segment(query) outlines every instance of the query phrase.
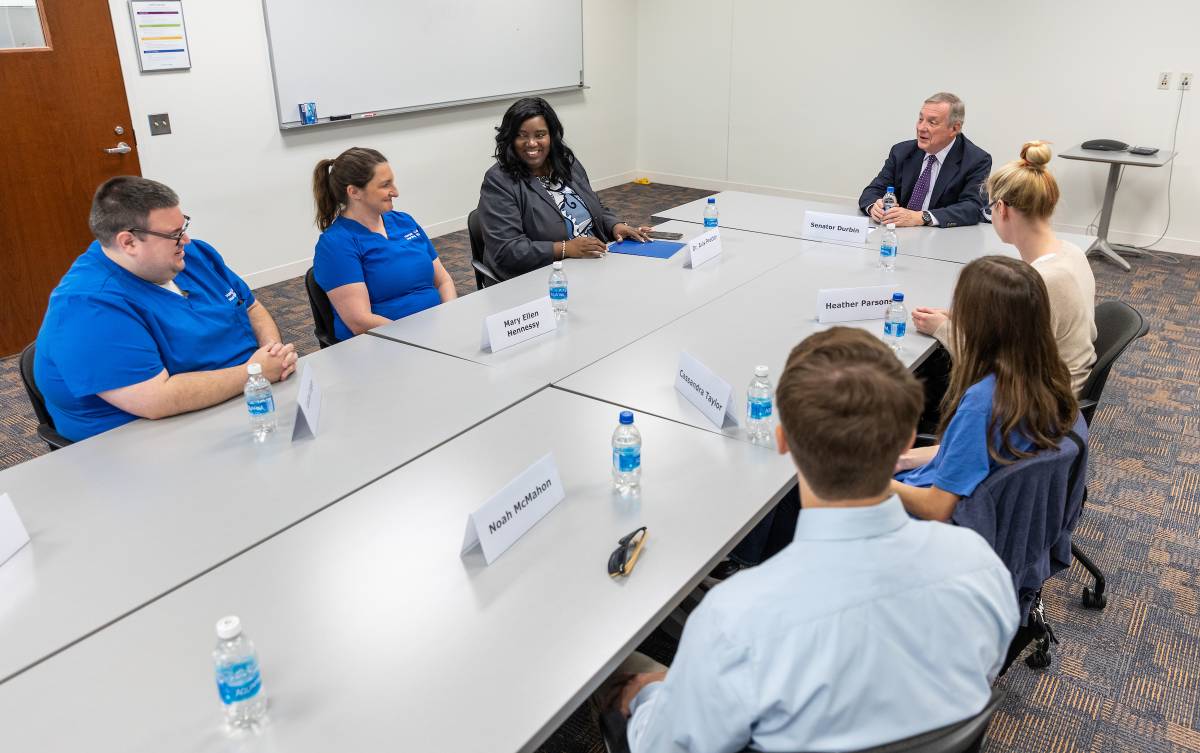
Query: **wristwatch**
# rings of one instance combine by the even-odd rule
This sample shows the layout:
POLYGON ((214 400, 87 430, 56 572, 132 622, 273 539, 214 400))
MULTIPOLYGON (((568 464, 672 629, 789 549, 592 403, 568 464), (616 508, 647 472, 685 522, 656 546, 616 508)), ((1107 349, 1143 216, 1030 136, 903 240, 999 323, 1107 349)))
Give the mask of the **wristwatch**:
POLYGON ((921 213, 923 225, 927 226, 932 225, 933 221, 933 217, 931 213, 927 210, 923 210, 921 213))

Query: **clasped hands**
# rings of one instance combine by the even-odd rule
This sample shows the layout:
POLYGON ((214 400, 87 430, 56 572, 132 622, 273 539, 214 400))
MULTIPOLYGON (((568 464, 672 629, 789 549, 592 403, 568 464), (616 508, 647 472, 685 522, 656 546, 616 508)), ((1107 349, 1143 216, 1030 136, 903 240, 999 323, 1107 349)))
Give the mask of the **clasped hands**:
POLYGON ((253 354, 248 363, 257 363, 261 365, 263 376, 273 383, 284 380, 295 371, 297 360, 294 344, 283 344, 276 342, 271 342, 261 347, 253 354))
POLYGON ((922 226, 924 222, 920 211, 912 210, 897 205, 884 213, 882 199, 877 199, 871 206, 869 212, 870 217, 881 225, 894 224, 898 227, 905 227, 922 226))

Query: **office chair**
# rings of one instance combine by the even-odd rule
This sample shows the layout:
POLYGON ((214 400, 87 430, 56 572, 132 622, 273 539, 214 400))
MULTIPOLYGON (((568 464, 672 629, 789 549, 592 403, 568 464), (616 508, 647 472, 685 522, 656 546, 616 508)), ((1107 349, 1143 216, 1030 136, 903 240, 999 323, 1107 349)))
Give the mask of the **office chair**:
POLYGON ((484 252, 484 242, 477 210, 472 210, 469 214, 467 220, 472 258, 472 265, 474 269, 477 289, 481 290, 486 287, 501 282, 500 278, 485 261, 484 252))
POLYGON ((321 350, 339 342, 334 333, 334 313, 332 305, 326 293, 315 281, 313 269, 309 268, 305 276, 305 285, 314 321, 314 334, 318 341, 321 350))
MULTIPOLYGON (((1105 386, 1113 365, 1135 340, 1148 334, 1149 325, 1137 310, 1120 301, 1105 301, 1096 306, 1095 314, 1097 337, 1094 346, 1098 357, 1080 395, 1080 410, 1089 426, 1098 407, 1105 386)), ((1077 545, 1072 544, 1072 554, 1094 579, 1094 585, 1082 587, 1082 605, 1088 608, 1103 609, 1108 601, 1105 592, 1106 582, 1102 571, 1077 545)))
POLYGON ((59 434, 46 407, 45 399, 38 388, 34 379, 34 371, 35 343, 31 343, 20 353, 19 368, 21 378, 28 395, 38 422, 37 433, 40 438, 47 443, 51 451, 57 450, 69 445, 73 442, 59 434))
POLYGON ((1079 415, 1072 430, 1059 440, 1057 447, 1040 450, 1034 455, 997 468, 967 497, 960 499, 951 518, 954 524, 975 530, 991 545, 1012 575, 1023 624, 1011 643, 1001 674, 1005 672, 1014 660, 1031 641, 1036 641, 1034 653, 1025 660, 1030 667, 1043 668, 1050 664, 1050 646, 1057 641, 1045 615, 1040 596, 1043 583, 1057 572, 1069 567, 1072 555, 1071 535, 1081 514, 1086 487, 1088 425, 1079 415))
MULTIPOLYGON (((1004 696, 1004 690, 994 687, 989 701, 979 713, 962 721, 900 740, 860 750, 853 753, 974 753, 979 750, 990 721, 1004 696)), ((608 753, 628 753, 629 749, 626 734, 626 720, 618 711, 607 711, 600 716, 601 733, 608 753)), ((742 753, 750 753, 751 749, 747 748, 742 753)))

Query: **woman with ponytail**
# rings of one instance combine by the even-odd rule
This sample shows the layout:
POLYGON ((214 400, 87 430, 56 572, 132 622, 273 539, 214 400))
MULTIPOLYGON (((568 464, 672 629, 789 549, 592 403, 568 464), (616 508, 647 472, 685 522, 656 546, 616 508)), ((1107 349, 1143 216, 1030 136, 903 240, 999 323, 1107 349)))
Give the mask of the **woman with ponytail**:
MULTIPOLYGON (((1023 145, 1019 159, 1008 163, 993 173, 984 184, 991 210, 993 227, 1002 241, 1016 246, 1022 259, 1041 275, 1049 296, 1051 327, 1060 355, 1070 371, 1073 390, 1078 392, 1087 380, 1096 359, 1093 343, 1097 334, 1094 315, 1095 299, 1095 280, 1084 252, 1075 245, 1057 238, 1049 222, 1059 197, 1059 188, 1047 165, 1052 156, 1047 142, 1031 141, 1023 145)), ((917 329, 938 339, 954 356, 952 328, 956 318, 950 311, 920 307, 913 311, 912 318, 917 329)))
POLYGON ((334 309, 334 335, 341 340, 457 297, 455 287, 427 235, 410 215, 393 210, 393 200, 398 194, 394 184, 394 174, 383 155, 374 149, 353 147, 334 159, 322 159, 314 169, 313 186, 317 227, 323 232, 315 248, 314 279, 329 297, 334 309))

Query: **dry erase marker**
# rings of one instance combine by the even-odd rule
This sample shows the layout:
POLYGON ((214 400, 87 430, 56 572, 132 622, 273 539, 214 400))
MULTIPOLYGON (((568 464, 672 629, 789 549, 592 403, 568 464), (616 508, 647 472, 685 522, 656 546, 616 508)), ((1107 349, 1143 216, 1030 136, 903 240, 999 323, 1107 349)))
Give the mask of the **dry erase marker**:
POLYGON ((317 119, 317 112, 315 102, 306 102, 298 105, 301 121, 303 125, 311 125, 316 123, 317 119))
POLYGON ((352 116, 348 114, 346 115, 342 115, 330 116, 329 120, 332 122, 335 121, 340 121, 349 120, 352 116))

